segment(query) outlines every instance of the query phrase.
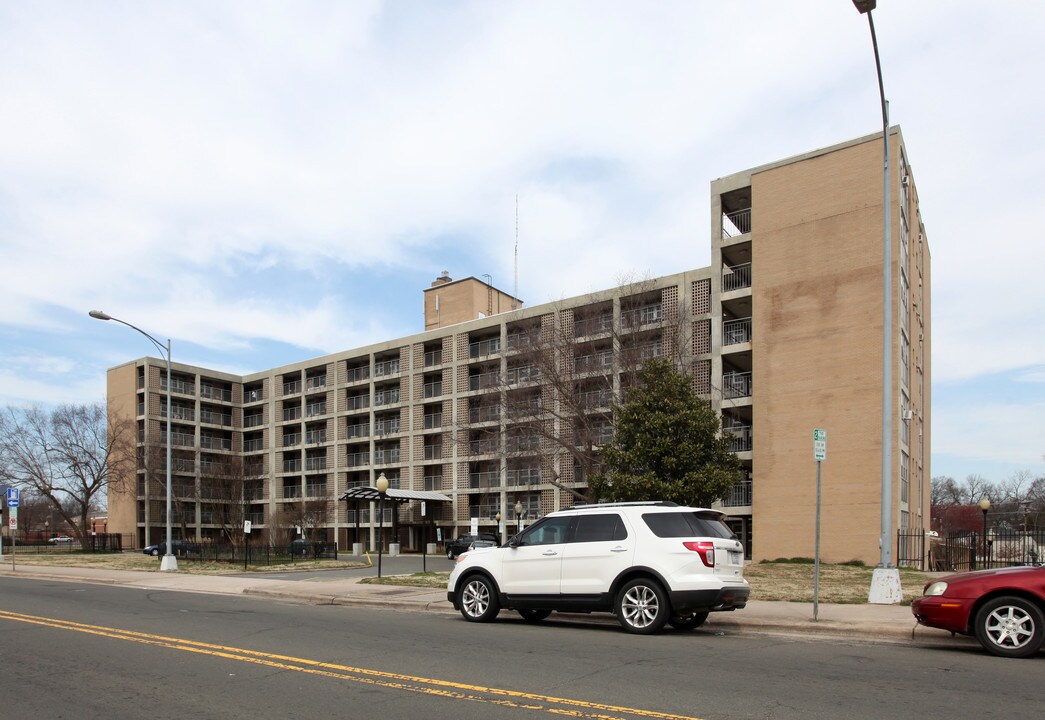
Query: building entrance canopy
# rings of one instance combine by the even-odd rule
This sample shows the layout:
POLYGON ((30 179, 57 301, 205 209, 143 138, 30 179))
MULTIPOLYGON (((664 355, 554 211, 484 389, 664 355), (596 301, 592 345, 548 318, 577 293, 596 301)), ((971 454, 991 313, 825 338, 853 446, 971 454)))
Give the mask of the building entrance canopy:
MULTIPOLYGON (((441 493, 433 491, 417 491, 397 489, 388 489, 385 494, 385 499, 401 503, 405 503, 413 501, 444 502, 451 502, 451 498, 441 493)), ((377 501, 382 497, 376 488, 364 486, 351 488, 341 496, 340 500, 347 501, 377 501)))

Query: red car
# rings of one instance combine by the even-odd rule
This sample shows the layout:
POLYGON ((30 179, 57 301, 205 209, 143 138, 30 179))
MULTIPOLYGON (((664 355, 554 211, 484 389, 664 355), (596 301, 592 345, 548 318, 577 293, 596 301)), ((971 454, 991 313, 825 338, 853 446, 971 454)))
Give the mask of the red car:
POLYGON ((956 574, 926 584, 922 597, 912 602, 912 612, 920 624, 975 637, 988 652, 1003 657, 1027 657, 1035 655, 1041 648, 1045 637, 1045 566, 1012 567, 956 574))

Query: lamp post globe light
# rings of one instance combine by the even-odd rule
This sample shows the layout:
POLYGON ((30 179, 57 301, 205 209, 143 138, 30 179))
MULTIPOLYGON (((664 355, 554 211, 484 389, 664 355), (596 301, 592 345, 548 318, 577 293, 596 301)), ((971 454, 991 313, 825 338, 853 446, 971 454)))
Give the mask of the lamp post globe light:
POLYGON ((389 481, 382 471, 376 481, 376 487, 379 497, 379 522, 377 544, 378 542, 378 577, 382 577, 382 565, 383 533, 383 511, 384 501, 389 485, 389 481))
POLYGON ((521 534, 522 528, 522 518, 523 506, 521 501, 516 501, 514 508, 515 512, 517 521, 517 532, 521 534))
POLYGON ((882 438, 880 563, 874 568, 868 602, 880 604, 898 604, 902 599, 899 571, 892 563, 892 465, 893 413, 892 378, 892 293, 891 210, 889 130, 888 102, 885 97, 880 58, 871 11, 876 7, 876 0, 852 0, 859 14, 867 14, 871 36, 880 95, 883 130, 883 350, 882 438))
POLYGON ((985 497, 978 503, 983 515, 983 538, 982 542, 983 546, 983 559, 982 564, 984 568, 988 567, 988 550, 987 527, 987 516, 991 506, 991 501, 985 497))
POLYGON ((171 393, 172 389, 171 376, 171 342, 168 338, 165 346, 147 332, 127 322, 111 316, 102 311, 93 310, 88 313, 93 318, 105 321, 113 321, 124 325, 140 333, 150 340, 163 356, 166 362, 166 538, 165 553, 161 561, 160 571, 177 571, 177 560, 172 551, 172 410, 171 393))

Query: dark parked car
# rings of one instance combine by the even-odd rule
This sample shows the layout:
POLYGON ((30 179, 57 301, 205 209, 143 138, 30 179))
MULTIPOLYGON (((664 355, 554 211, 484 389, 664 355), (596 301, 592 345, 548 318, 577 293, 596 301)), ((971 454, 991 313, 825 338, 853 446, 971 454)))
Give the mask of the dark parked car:
MULTIPOLYGON (((194 555, 200 553, 200 546, 195 542, 183 540, 172 540, 172 554, 176 556, 194 555)), ((154 556, 166 555, 166 542, 147 546, 143 550, 143 554, 154 556)))
POLYGON ((476 534, 467 533, 461 535, 454 540, 447 543, 446 548, 446 554, 449 559, 453 559, 470 549, 473 542, 478 541, 484 541, 489 542, 495 545, 499 544, 497 536, 492 533, 480 533, 476 534))
POLYGON ((1003 657, 1027 657, 1035 655, 1041 649, 1045 635, 1045 567, 1038 565, 987 570, 951 575, 926 584, 922 597, 912 602, 912 612, 920 624, 975 637, 988 652, 1003 657))
POLYGON ((325 552, 325 543, 318 541, 311 541, 299 538, 292 541, 290 545, 290 554, 294 556, 304 557, 309 556, 317 557, 325 552))

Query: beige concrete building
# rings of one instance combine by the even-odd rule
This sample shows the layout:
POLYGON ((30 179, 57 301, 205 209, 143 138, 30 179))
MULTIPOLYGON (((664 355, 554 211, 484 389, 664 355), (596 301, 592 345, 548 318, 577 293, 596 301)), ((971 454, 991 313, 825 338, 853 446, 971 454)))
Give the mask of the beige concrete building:
MULTIPOLYGON (((711 185, 712 266, 549 304, 523 308, 521 301, 473 277, 455 281, 445 272, 424 291, 425 332, 240 377, 174 362, 171 422, 175 536, 221 538, 249 518, 260 536, 279 543, 295 524, 347 551, 357 542, 373 548, 379 520, 373 504, 340 499, 384 474, 402 501, 380 519, 386 539, 417 550, 438 531, 445 539, 472 527, 513 533, 518 523, 570 505, 584 488, 592 450, 612 437, 611 406, 629 369, 646 357, 672 356, 719 412, 747 473, 721 505, 753 559, 813 555, 816 464, 813 457, 813 428, 828 430, 828 454, 823 466, 822 554, 825 560, 878 562, 881 488, 883 283, 881 133, 717 179, 711 185), (229 476, 241 490, 227 494, 229 476)), ((913 176, 899 129, 892 128, 893 385, 892 526, 913 531, 928 529, 930 405, 930 262, 913 176)), ((166 429, 164 361, 145 357, 108 371, 109 409, 137 420, 142 454, 136 482, 116 483, 110 493, 109 528, 140 544, 160 541, 166 521, 163 449, 166 429)))

